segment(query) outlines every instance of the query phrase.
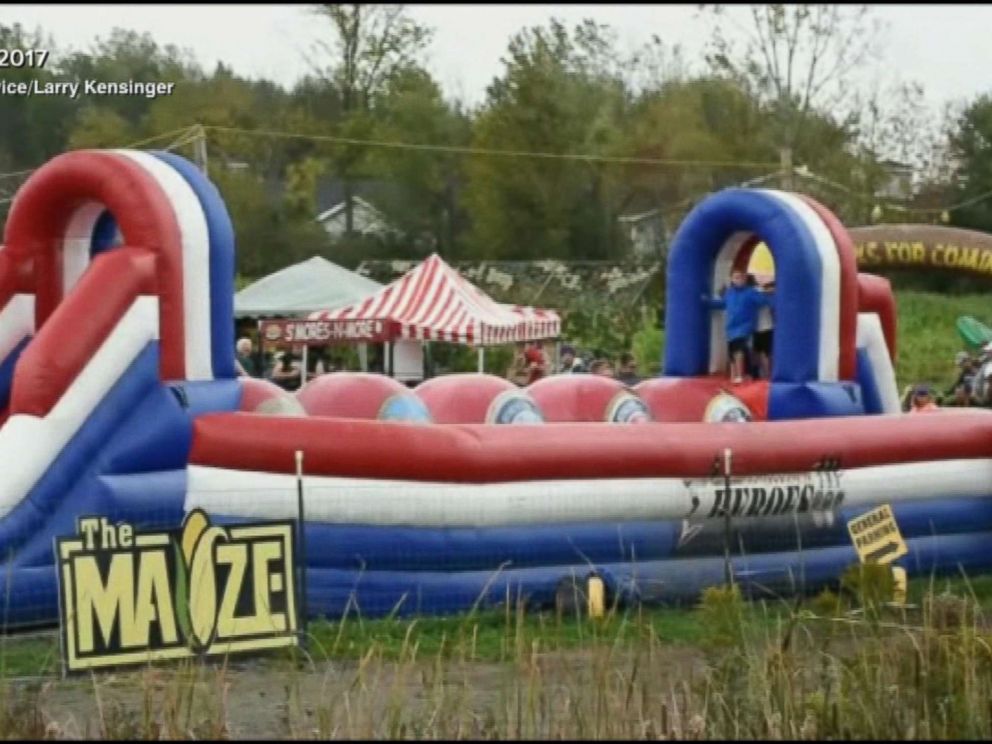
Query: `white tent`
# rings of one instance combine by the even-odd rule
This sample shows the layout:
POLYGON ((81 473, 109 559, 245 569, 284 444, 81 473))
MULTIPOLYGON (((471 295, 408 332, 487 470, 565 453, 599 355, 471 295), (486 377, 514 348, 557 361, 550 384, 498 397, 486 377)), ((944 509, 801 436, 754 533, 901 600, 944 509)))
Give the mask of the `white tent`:
POLYGON ((235 318, 249 317, 304 316, 315 311, 337 308, 363 300, 383 288, 381 284, 337 265, 319 256, 315 256, 303 262, 287 267, 265 277, 244 288, 235 295, 235 318))

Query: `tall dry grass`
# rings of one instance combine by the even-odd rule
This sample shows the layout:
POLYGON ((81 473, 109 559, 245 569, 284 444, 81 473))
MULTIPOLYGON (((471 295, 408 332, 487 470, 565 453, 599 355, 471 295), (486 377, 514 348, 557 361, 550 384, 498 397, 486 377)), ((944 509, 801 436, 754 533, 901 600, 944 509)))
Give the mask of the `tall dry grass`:
POLYGON ((278 738, 602 739, 607 738, 750 739, 987 739, 992 737, 992 633, 976 598, 929 589, 915 607, 890 608, 864 583, 857 602, 826 593, 802 606, 747 605, 735 589, 710 589, 694 616, 704 632, 698 645, 664 643, 640 611, 613 608, 603 620, 578 619, 585 642, 569 651, 550 650, 540 637, 527 632, 522 606, 506 614, 506 662, 475 661, 473 620, 471 616, 432 653, 422 655, 412 619, 398 653, 373 639, 359 659, 319 661, 325 651, 315 639, 306 653, 232 664, 189 662, 62 683, 23 686, 9 681, 0 686, 0 734, 5 738, 278 738))

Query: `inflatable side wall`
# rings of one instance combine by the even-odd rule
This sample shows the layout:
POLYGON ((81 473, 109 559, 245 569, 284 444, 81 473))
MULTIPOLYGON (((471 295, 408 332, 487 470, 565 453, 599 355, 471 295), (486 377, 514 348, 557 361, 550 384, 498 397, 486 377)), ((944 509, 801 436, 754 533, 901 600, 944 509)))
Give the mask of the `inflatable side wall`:
POLYGON ((817 590, 857 560, 845 523, 882 503, 891 504, 911 552, 898 562, 913 574, 987 569, 991 559, 983 544, 992 532, 992 464, 988 445, 992 416, 834 418, 825 437, 823 421, 625 426, 575 423, 499 427, 480 424, 425 425, 376 421, 275 420, 220 414, 201 417, 195 425, 186 509, 202 508, 220 521, 293 518, 296 514, 295 450, 306 451, 304 487, 307 515, 308 600, 313 614, 338 617, 350 607, 368 615, 448 612, 521 599, 547 606, 562 581, 597 573, 621 599, 681 600, 694 598, 703 587, 723 582, 724 512, 730 512, 735 577, 752 594, 817 590), (718 470, 724 447, 733 450, 735 476, 729 493, 718 470), (230 494, 244 491, 252 498, 233 501, 230 494))

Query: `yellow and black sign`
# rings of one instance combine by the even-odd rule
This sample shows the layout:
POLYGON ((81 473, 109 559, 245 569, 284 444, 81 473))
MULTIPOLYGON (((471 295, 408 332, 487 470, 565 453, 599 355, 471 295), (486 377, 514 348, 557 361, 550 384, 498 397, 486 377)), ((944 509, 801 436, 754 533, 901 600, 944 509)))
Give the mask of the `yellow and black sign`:
POLYGON ((872 226, 850 228, 848 232, 855 245, 858 268, 919 268, 925 270, 936 268, 966 272, 988 278, 992 276, 992 235, 978 231, 924 224, 885 224, 872 226))
POLYGON ((884 564, 889 563, 908 553, 908 549, 902 537, 889 505, 885 504, 849 521, 847 525, 855 548, 862 562, 884 564))
POLYGON ((158 660, 276 648, 297 645, 297 613, 294 576, 294 523, 274 522, 224 527, 211 525, 202 510, 189 512, 180 531, 137 534, 129 523, 112 524, 104 517, 80 517, 76 536, 56 539, 63 655, 67 671, 74 671, 158 660))

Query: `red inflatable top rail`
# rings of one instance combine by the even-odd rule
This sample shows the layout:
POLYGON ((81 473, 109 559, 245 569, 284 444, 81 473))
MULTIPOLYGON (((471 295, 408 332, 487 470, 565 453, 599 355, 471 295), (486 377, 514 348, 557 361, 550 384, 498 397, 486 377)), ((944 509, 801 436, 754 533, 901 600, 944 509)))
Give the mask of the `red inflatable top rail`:
POLYGON ((703 423, 624 425, 567 423, 538 426, 432 425, 319 418, 289 418, 239 413, 204 416, 196 421, 190 464, 258 472, 295 473, 295 451, 305 451, 305 473, 312 475, 479 483, 523 480, 658 477, 704 477, 720 473, 719 464, 724 448, 733 449, 733 475, 814 471, 827 460, 848 468, 918 461, 989 458, 992 439, 992 415, 981 413, 939 413, 900 417, 837 418, 795 421, 715 424, 703 423))
POLYGON ((18 364, 12 387, 10 413, 44 416, 52 409, 110 334, 123 315, 139 296, 156 294, 156 271, 155 256, 148 251, 137 248, 125 248, 103 254, 94 259, 91 269, 80 279, 77 290, 56 308, 49 323, 44 325, 24 352, 18 364))

